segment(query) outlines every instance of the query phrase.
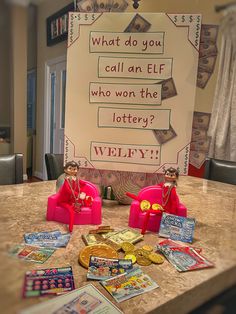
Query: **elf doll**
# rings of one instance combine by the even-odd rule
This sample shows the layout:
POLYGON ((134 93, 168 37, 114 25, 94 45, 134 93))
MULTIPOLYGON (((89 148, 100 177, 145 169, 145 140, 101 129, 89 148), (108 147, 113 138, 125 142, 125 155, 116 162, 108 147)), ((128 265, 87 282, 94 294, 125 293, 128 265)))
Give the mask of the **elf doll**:
POLYGON ((92 197, 86 195, 86 193, 82 191, 85 184, 82 180, 79 180, 78 175, 79 165, 74 161, 70 161, 64 166, 65 178, 64 182, 58 192, 59 196, 56 204, 68 210, 70 218, 69 223, 69 231, 72 232, 74 223, 74 216, 75 212, 80 212, 82 206, 90 206, 92 202, 92 197))
POLYGON ((167 213, 176 215, 177 213, 177 209, 179 206, 179 200, 178 196, 176 192, 177 181, 179 176, 179 172, 175 168, 171 167, 166 170, 165 169, 164 178, 165 178, 164 182, 163 182, 159 184, 162 188, 162 206, 165 212, 167 213))

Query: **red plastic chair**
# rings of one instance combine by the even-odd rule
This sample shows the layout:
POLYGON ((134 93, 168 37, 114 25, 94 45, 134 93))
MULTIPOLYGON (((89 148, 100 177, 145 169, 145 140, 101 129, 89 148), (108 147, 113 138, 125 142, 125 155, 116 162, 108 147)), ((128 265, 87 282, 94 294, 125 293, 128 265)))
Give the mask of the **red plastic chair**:
MULTIPOLYGON (((162 205, 162 188, 157 185, 145 187, 141 189, 135 200, 133 200, 130 207, 129 223, 129 227, 142 229, 142 233, 144 234, 146 230, 157 232, 159 231, 160 224, 162 216, 162 211, 158 210, 153 210, 151 209, 146 211, 142 211, 140 207, 140 203, 144 200, 148 200, 152 204, 158 204, 162 205)), ((185 217, 187 216, 187 211, 186 207, 182 204, 178 202, 177 215, 185 217)))
MULTIPOLYGON (((74 225, 83 225, 92 224, 96 225, 101 224, 102 220, 102 201, 98 191, 95 185, 90 182, 83 180, 83 188, 80 190, 93 198, 92 204, 88 207, 82 206, 80 212, 75 212, 74 221, 74 225)), ((70 217, 69 215, 69 211, 66 209, 57 205, 58 197, 58 193, 51 195, 48 199, 47 212, 46 219, 49 221, 55 221, 66 224, 69 224, 70 217)))

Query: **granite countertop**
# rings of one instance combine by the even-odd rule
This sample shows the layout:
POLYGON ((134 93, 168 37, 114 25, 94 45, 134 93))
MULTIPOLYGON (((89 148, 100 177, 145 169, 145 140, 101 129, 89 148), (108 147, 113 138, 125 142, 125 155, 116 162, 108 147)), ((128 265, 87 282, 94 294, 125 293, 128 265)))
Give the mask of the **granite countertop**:
MULTIPOLYGON (((180 273, 166 261, 161 265, 151 265, 143 268, 144 272, 149 274, 161 287, 148 293, 133 298, 118 304, 113 299, 97 281, 93 283, 105 296, 119 307, 125 313, 183 313, 187 313, 219 293, 236 283, 236 186, 201 179, 188 176, 189 177, 180 177, 177 189, 181 202, 188 208, 188 216, 197 219, 193 245, 203 249, 202 253, 206 258, 215 263, 215 267, 209 269, 180 273)), ((1 222, 0 237, 0 272, 1 280, 0 303, 5 314, 17 313, 21 309, 48 299, 48 297, 22 299, 23 278, 26 271, 38 268, 72 266, 74 275, 76 288, 91 282, 86 280, 86 270, 78 264, 78 252, 85 246, 80 236, 87 233, 93 226, 75 226, 70 242, 66 248, 57 250, 44 264, 36 264, 15 259, 7 254, 8 249, 15 244, 23 243, 23 234, 30 232, 46 231, 58 229, 64 232, 68 231, 67 226, 59 223, 46 221, 47 197, 55 192, 55 181, 45 181, 43 182, 5 186, 1 186, 0 193, 1 222)), ((117 205, 113 207, 103 207, 102 224, 111 226, 115 228, 124 228, 128 226, 129 206, 117 205)), ((162 239, 156 234, 147 231, 143 241, 137 243, 135 247, 141 247, 145 244, 155 245, 162 239)))

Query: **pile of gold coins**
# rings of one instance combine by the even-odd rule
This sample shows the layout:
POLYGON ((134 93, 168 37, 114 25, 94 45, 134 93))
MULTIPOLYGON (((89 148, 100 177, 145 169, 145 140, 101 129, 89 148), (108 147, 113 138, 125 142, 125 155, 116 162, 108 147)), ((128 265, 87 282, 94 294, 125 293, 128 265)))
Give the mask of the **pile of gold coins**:
POLYGON ((128 242, 123 242, 122 244, 121 242, 121 247, 124 252, 125 256, 124 258, 127 259, 131 259, 133 264, 136 262, 140 265, 143 266, 148 266, 152 264, 152 263, 157 264, 162 264, 164 261, 164 257, 161 255, 154 252, 152 247, 148 245, 145 245, 141 248, 136 249, 134 245, 132 243, 128 242))

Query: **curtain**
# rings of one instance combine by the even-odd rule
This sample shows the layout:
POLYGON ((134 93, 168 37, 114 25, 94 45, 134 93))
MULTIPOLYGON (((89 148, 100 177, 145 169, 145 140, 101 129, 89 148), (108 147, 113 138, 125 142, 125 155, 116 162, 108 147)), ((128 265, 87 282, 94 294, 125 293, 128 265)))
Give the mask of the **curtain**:
POLYGON ((231 12, 228 12, 223 19, 220 27, 222 34, 222 40, 220 54, 219 69, 214 98, 210 124, 208 134, 211 138, 211 141, 209 151, 209 157, 226 160, 236 161, 236 9, 231 12))

